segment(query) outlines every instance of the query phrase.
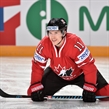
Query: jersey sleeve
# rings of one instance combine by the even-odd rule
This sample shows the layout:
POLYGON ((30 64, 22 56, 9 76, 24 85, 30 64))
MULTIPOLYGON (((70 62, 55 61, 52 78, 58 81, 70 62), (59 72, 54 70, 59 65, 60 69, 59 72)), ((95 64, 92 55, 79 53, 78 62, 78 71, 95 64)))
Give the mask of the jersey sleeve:
POLYGON ((46 66, 47 60, 48 58, 46 56, 47 54, 45 48, 46 50, 46 45, 44 45, 44 41, 42 40, 38 45, 36 48, 32 62, 32 66, 31 79, 31 84, 38 83, 36 82, 41 82, 43 73, 46 66))
POLYGON ((83 42, 78 36, 77 39, 76 38, 74 46, 75 56, 75 62, 80 69, 82 69, 85 77, 85 82, 94 84, 95 86, 97 79, 97 69, 94 63, 95 61, 90 52, 83 42))

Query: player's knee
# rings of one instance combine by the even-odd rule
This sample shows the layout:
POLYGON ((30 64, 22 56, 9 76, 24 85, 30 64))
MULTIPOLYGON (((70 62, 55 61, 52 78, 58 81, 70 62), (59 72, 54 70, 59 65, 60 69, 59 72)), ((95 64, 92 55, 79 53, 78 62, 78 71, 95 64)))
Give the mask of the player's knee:
POLYGON ((96 92, 96 95, 103 96, 109 96, 109 84, 100 89, 96 92))

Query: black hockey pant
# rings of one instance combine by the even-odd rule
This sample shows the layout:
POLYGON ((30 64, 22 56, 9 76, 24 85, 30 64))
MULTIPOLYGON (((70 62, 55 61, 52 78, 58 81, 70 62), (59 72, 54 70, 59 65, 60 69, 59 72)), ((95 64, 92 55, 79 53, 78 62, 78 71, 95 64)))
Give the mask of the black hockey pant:
MULTIPOLYGON (((80 87, 80 88, 84 88, 83 87, 85 81, 84 78, 84 74, 82 74, 78 77, 75 79, 70 81, 64 80, 53 72, 53 70, 49 67, 48 66, 45 70, 42 80, 42 84, 44 85, 44 96, 49 95, 53 95, 62 88, 67 85, 76 85, 80 87)), ((106 80, 104 78, 100 73, 101 72, 97 71, 97 88, 98 90, 102 88, 108 84, 106 80)))

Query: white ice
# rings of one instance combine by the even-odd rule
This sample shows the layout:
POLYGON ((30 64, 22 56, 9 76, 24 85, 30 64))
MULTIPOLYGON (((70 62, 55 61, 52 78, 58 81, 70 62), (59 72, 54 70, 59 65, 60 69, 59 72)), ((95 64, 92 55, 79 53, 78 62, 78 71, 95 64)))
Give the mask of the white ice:
MULTIPOLYGON (((0 88, 5 91, 5 92, 10 94, 25 95, 28 93, 26 92, 30 82, 31 68, 31 63, 32 57, 0 57, 0 88)), ((81 100, 63 100, 65 101, 59 100, 52 100, 41 102, 32 102, 30 98, 4 98, 0 97, 0 109, 109 109, 109 101, 98 101, 98 100, 94 103, 85 103, 81 100)), ((96 61, 96 63, 95 63, 102 74, 109 83, 109 58, 99 58, 95 57, 96 61)), ((81 95, 82 91, 83 90, 76 86, 70 86, 70 85, 65 87, 55 94, 60 95, 81 95)))

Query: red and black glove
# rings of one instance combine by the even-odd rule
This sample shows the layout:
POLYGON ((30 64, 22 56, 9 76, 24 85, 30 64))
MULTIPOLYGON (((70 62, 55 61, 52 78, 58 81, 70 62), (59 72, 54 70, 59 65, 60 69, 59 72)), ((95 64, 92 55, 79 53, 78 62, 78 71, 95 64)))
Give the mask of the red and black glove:
POLYGON ((83 87, 83 93, 82 94, 84 103, 85 102, 96 102, 96 97, 95 93, 97 89, 95 85, 89 83, 85 83, 83 87))
POLYGON ((42 84, 41 83, 37 83, 35 84, 30 86, 28 90, 28 95, 31 95, 31 99, 34 101, 44 101, 43 88, 44 88, 42 84))

